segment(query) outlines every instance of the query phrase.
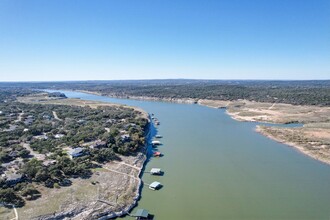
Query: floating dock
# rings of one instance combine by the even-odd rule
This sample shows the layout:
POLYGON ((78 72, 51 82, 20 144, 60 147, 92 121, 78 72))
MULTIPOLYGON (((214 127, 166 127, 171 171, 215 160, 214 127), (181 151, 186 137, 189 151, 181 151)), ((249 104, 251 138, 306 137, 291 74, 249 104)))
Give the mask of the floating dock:
POLYGON ((149 189, 153 190, 157 190, 158 189, 162 186, 160 182, 154 181, 156 182, 154 182, 149 185, 149 189))
POLYGON ((137 220, 148 219, 149 219, 149 212, 147 210, 143 209, 138 209, 134 215, 131 216, 137 217, 136 218, 137 220))
POLYGON ((157 140, 153 140, 155 141, 152 141, 152 145, 161 145, 161 142, 157 140))
POLYGON ((153 168, 150 170, 150 174, 153 175, 160 175, 162 171, 161 170, 160 168, 153 168))

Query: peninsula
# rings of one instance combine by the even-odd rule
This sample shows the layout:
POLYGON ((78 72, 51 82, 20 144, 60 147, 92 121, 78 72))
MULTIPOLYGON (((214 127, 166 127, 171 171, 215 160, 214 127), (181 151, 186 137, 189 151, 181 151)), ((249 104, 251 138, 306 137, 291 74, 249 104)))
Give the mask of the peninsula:
POLYGON ((141 183, 140 174, 146 158, 146 147, 149 125, 148 114, 139 108, 100 102, 66 98, 64 94, 58 93, 47 93, 21 89, 1 89, 0 106, 1 113, 0 142, 0 157, 2 177, 0 181, 0 202, 11 209, 1 208, 1 218, 6 219, 16 218, 33 219, 62 219, 68 217, 72 219, 95 219, 103 216, 112 217, 124 215, 134 206, 139 198, 139 194, 141 183), (11 207, 15 207, 14 213, 11 207))

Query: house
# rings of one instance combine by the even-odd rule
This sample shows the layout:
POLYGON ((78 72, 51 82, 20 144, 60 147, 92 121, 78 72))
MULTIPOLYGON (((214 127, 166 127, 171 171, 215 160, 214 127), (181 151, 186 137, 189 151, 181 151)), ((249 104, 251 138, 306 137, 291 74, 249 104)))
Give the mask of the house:
POLYGON ((154 181, 156 182, 154 182, 149 185, 149 189, 153 190, 157 190, 158 189, 162 187, 160 186, 162 186, 160 182, 154 181))
POLYGON ((34 121, 33 118, 29 118, 28 116, 28 118, 24 120, 24 124, 27 125, 31 125, 33 122, 34 121))
POLYGON ((130 123, 125 125, 122 127, 126 130, 130 128, 131 127, 135 128, 138 126, 134 123, 130 123))
POLYGON ((8 174, 6 179, 6 183, 10 185, 14 185, 21 181, 22 181, 23 176, 22 174, 18 174, 14 173, 12 174, 8 174))
POLYGON ((105 122, 112 124, 117 122, 117 120, 115 119, 109 119, 105 122))
POLYGON ((61 138, 65 136, 64 134, 56 134, 54 137, 57 139, 61 138))
POLYGON ((106 142, 104 141, 99 140, 92 142, 89 146, 89 148, 93 149, 97 149, 102 148, 107 146, 106 142))
POLYGON ((45 134, 34 136, 32 137, 39 140, 47 140, 48 138, 48 136, 44 133, 45 134))
POLYGON ((11 118, 16 117, 16 113, 10 113, 9 116, 11 118))
POLYGON ((44 160, 42 164, 47 167, 56 163, 58 161, 54 160, 45 160, 45 162, 44 160))
POLYGON ((84 149, 80 147, 72 149, 68 152, 70 158, 72 159, 78 157, 82 156, 84 154, 83 151, 84 149))
POLYGON ((51 118, 51 116, 47 115, 43 115, 43 119, 50 120, 51 118))
POLYGON ((130 135, 128 134, 122 134, 121 137, 122 141, 125 142, 130 140, 130 135))
POLYGON ((18 156, 18 152, 16 151, 12 151, 7 155, 10 157, 14 158, 18 156))

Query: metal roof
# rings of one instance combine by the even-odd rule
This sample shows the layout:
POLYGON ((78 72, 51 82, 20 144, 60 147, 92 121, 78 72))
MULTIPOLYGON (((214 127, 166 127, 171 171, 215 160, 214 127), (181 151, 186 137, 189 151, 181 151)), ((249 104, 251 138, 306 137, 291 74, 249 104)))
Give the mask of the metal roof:
POLYGON ((140 217, 147 218, 149 215, 148 211, 144 209, 138 209, 136 212, 135 217, 140 217))
POLYGON ((157 173, 161 172, 161 169, 159 168, 152 168, 150 172, 153 173, 157 173))
POLYGON ((151 183, 149 187, 154 188, 156 188, 161 185, 161 183, 156 181, 152 183, 151 183))
POLYGON ((69 153, 72 155, 81 153, 83 150, 84 149, 79 147, 77 148, 72 149, 69 153))

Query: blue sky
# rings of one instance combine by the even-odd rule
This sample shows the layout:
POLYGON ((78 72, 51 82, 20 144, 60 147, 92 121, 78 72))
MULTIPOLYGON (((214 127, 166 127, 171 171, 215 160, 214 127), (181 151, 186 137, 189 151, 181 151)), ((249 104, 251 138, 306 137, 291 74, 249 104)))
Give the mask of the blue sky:
POLYGON ((188 78, 197 79, 330 79, 330 0, 324 0, 191 0, 74 0, 28 0, 0 0, 0 81, 26 81, 146 79, 188 78))

